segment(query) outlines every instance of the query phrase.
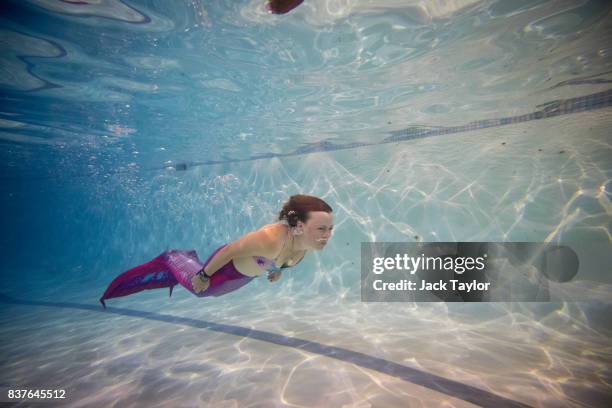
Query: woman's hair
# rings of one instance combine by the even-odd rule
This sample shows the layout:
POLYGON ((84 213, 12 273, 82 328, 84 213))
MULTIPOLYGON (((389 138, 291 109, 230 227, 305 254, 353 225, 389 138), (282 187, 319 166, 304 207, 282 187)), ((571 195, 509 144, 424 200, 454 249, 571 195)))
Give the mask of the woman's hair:
POLYGON ((333 212, 332 208, 324 201, 319 198, 314 196, 297 194, 299 195, 292 195, 283 206, 279 214, 278 220, 287 220, 288 225, 292 227, 298 226, 297 225, 298 220, 306 223, 309 216, 309 212, 314 211, 322 211, 330 213, 333 212))

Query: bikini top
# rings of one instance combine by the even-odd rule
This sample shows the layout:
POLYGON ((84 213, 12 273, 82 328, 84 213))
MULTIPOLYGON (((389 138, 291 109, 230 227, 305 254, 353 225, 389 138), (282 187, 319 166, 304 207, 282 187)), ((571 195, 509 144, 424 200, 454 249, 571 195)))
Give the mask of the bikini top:
MULTIPOLYGON (((262 271, 277 272, 281 272, 281 270, 291 267, 285 263, 279 268, 276 264, 275 259, 269 259, 262 256, 253 256, 253 258, 260 267, 262 271)), ((283 244, 283 246, 280 251, 279 254, 283 251, 285 245, 289 239, 288 237, 283 244)), ((296 266, 300 262, 301 262, 305 255, 305 253, 296 264, 291 266, 296 266)))

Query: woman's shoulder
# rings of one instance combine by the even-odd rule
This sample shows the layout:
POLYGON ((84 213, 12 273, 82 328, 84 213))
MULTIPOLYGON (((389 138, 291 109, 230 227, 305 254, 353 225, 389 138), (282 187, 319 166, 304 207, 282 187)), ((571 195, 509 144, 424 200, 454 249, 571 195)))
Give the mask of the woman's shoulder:
POLYGON ((273 223, 271 224, 266 224, 262 226, 259 230, 262 231, 268 231, 275 235, 279 236, 280 237, 285 236, 287 233, 288 225, 281 223, 273 223))
POLYGON ((267 224, 261 227, 258 231, 264 234, 271 239, 274 243, 273 245, 275 250, 280 250, 287 237, 288 225, 280 223, 274 223, 272 224, 267 224))
POLYGON ((245 257, 248 255, 261 256, 272 259, 279 251, 283 241, 280 237, 283 235, 279 232, 281 227, 283 226, 277 227, 273 224, 265 225, 258 229, 247 233, 229 244, 230 249, 232 249, 236 258, 245 257))

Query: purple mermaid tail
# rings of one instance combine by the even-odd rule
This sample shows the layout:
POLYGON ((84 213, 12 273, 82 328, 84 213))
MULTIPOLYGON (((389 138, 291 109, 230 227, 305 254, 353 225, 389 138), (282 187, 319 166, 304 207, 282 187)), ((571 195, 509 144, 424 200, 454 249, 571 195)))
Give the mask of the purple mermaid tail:
POLYGON ((196 293, 193 288, 191 282, 192 277, 206 265, 207 265, 215 254, 225 246, 224 245, 213 252, 203 265, 194 250, 169 250, 164 252, 150 261, 130 269, 116 277, 110 284, 100 299, 101 304, 106 308, 105 300, 129 295, 143 290, 169 287, 171 296, 173 287, 178 283, 198 297, 219 296, 235 290, 250 282, 254 277, 245 276, 238 272, 232 261, 229 262, 214 273, 210 280, 209 288, 202 292, 196 293))

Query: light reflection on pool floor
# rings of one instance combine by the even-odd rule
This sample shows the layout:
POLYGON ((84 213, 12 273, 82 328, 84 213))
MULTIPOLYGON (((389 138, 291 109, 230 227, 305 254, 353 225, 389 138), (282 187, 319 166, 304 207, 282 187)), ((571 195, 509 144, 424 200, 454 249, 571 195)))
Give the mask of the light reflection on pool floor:
POLYGON ((226 406, 399 406, 449 406, 462 407, 475 406, 460 397, 382 373, 377 367, 367 368, 339 359, 242 335, 228 334, 214 325, 220 324, 314 342, 405 366, 426 376, 431 374, 531 406, 558 407, 600 406, 610 396, 611 325, 606 322, 612 307, 603 303, 428 304, 339 302, 331 298, 256 301, 251 304, 238 304, 227 297, 204 303, 184 293, 170 299, 155 291, 114 301, 107 312, 81 297, 66 304, 49 299, 49 305, 7 304, 2 315, 2 384, 49 386, 53 379, 62 379, 57 385, 68 389, 71 397, 65 406, 226 406), (116 310, 133 312, 132 316, 112 313, 116 310), (91 306, 91 310, 78 310, 78 305, 91 306))

